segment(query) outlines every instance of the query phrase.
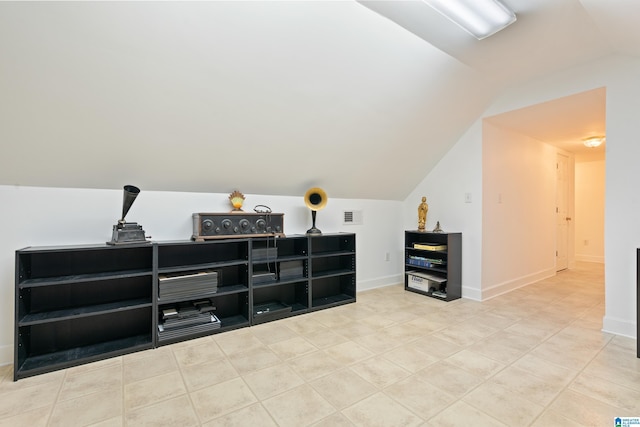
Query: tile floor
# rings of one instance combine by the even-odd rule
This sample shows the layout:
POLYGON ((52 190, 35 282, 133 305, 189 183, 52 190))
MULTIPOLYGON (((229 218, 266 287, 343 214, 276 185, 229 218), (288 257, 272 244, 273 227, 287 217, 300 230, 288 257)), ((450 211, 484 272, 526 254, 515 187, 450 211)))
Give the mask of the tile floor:
POLYGON ((581 263, 574 269, 483 303, 463 299, 447 303, 405 291, 400 285, 358 293, 357 303, 90 364, 13 382, 11 366, 0 367, 0 426, 240 426, 475 426, 613 426, 615 416, 640 416, 640 359, 636 359, 636 341, 600 332, 604 308, 602 264, 581 263))

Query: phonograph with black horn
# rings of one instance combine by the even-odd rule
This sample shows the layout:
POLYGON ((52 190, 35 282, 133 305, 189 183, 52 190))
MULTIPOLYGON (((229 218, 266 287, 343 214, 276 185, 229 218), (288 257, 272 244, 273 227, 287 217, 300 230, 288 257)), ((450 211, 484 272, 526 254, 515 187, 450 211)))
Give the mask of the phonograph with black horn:
POLYGON ((323 233, 316 226, 316 211, 323 209, 326 205, 328 200, 325 191, 317 187, 313 187, 306 192, 304 199, 306 206, 311 210, 312 216, 312 227, 306 233, 310 235, 320 235, 323 233))
POLYGON ((122 218, 113 227, 112 240, 106 243, 110 245, 115 245, 150 242, 145 238, 145 232, 141 226, 134 222, 126 222, 125 217, 131 206, 140 192, 140 189, 132 185, 125 185, 124 190, 122 218))

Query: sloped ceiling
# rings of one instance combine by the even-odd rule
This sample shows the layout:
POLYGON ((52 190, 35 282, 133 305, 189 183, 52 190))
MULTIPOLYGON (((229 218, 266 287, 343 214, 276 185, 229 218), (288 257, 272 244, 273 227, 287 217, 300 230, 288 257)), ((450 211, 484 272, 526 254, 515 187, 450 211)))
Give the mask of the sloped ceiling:
POLYGON ((232 192, 235 188, 245 193, 301 196, 309 186, 322 186, 331 197, 403 200, 501 91, 536 77, 615 53, 640 55, 640 32, 631 17, 640 15, 640 2, 581 0, 505 0, 519 14, 517 23, 480 43, 417 1, 341 2, 0 2, 0 184, 67 187, 117 188, 130 183, 149 191, 232 192))

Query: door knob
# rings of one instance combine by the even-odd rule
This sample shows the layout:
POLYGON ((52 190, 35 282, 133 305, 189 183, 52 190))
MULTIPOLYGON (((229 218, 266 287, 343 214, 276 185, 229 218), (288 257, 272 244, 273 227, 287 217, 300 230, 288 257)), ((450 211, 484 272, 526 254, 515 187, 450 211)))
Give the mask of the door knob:
POLYGON ((566 217, 565 220, 569 221, 570 219, 571 221, 571 217, 566 217))

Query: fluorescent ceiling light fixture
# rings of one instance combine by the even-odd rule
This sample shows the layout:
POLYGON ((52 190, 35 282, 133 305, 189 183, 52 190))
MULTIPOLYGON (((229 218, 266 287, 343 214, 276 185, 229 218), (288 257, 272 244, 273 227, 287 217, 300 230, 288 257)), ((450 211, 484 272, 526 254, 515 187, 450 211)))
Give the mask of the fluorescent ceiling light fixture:
POLYGON ((606 137, 599 136, 595 136, 597 137, 591 137, 584 140, 583 141, 583 142, 586 147, 593 148, 600 146, 604 141, 606 137))
POLYGON ((427 4, 455 23, 475 37, 479 40, 481 40, 492 35, 516 21, 516 14, 498 0, 422 0, 427 4))

